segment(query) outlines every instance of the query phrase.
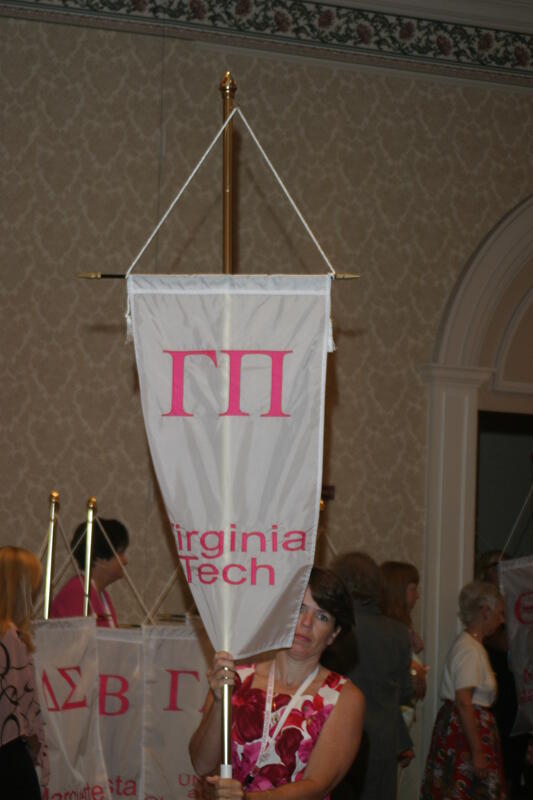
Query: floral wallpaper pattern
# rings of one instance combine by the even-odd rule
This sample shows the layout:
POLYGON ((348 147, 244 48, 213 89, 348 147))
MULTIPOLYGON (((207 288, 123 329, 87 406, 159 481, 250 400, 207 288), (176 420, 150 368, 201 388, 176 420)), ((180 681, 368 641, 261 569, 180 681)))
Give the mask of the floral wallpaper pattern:
MULTIPOLYGON (((324 480, 336 490, 321 519, 321 553, 361 547, 380 560, 395 557, 423 565, 427 400, 418 369, 430 361, 443 309, 464 266, 491 228, 533 190, 533 109, 530 94, 520 88, 360 67, 322 60, 95 27, 0 16, 0 100, 2 111, 0 194, 1 243, 0 340, 1 398, 0 453, 0 544, 19 543, 39 551, 47 529, 49 491, 61 492, 60 524, 67 539, 84 514, 87 497, 95 494, 101 516, 123 518, 132 533, 128 569, 149 607, 176 567, 175 553, 151 465, 142 418, 132 346, 125 343, 125 289, 123 281, 81 281, 80 271, 124 272, 215 134, 221 119, 220 79, 229 68, 238 82, 237 101, 336 270, 361 273, 360 280, 334 282, 332 317, 337 349, 328 362, 324 480)), ((234 252, 237 272, 324 273, 325 267, 242 126, 235 123, 236 192, 234 252)), ((136 272, 217 272, 221 270, 221 158, 219 149, 211 154, 137 268, 136 272)), ((110 588, 122 621, 139 622, 144 617, 124 580, 110 588)), ((181 612, 190 600, 182 584, 169 593, 163 609, 181 612)), ((57 568, 66 560, 63 539, 58 536, 57 568)))
POLYGON ((261 40, 298 49, 303 46, 319 51, 334 52, 343 57, 372 56, 417 64, 430 64, 444 68, 457 67, 521 76, 533 76, 533 34, 491 29, 476 26, 345 7, 340 5, 310 1, 276 0, 269 2, 254 0, 236 0, 222 3, 216 0, 11 0, 6 7, 93 16, 103 20, 126 19, 160 24, 202 34, 223 34, 248 43, 261 40))

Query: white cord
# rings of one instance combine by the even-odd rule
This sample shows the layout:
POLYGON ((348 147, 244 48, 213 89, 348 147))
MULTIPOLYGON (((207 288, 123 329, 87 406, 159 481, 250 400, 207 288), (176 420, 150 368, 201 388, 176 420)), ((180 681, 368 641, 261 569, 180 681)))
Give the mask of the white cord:
POLYGON ((245 125, 263 157, 279 184, 284 193, 303 225, 305 229, 320 253, 332 275, 335 277, 336 273, 327 256, 320 245, 318 241, 309 227, 303 216, 268 157, 265 152, 254 133, 241 110, 237 108, 238 113, 245 125))
POLYGON ((147 240, 135 258, 126 272, 125 277, 128 277, 160 228, 198 171, 227 126, 237 111, 236 107, 228 117, 223 124, 207 149, 188 178, 179 191, 147 240))
POLYGON ((520 511, 517 517, 516 521, 506 542, 502 550, 502 553, 499 560, 501 561, 513 536, 516 531, 519 522, 523 513, 523 512, 533 493, 533 484, 532 484, 520 511))
POLYGON ((239 107, 235 107, 223 124, 190 175, 181 188, 137 255, 134 259, 126 272, 125 277, 128 277, 184 192, 200 168, 229 123, 235 115, 239 115, 253 140, 296 214, 321 255, 332 275, 336 277, 336 272, 325 253, 281 179, 239 107))
MULTIPOLYGON (((168 593, 168 592, 175 581, 177 577, 178 573, 180 569, 179 563, 178 565, 168 580, 153 606, 150 610, 149 615, 153 615, 157 610, 168 593)), ((143 623, 144 625, 146 621, 146 617, 143 623)))

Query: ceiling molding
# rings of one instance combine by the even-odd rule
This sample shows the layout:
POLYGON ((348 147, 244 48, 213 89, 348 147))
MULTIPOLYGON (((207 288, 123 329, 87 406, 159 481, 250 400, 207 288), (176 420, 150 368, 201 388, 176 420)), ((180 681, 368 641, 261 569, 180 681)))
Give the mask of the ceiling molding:
POLYGON ((343 0, 343 5, 360 9, 370 8, 390 13, 451 22, 455 22, 500 30, 508 30, 533 33, 533 3, 529 0, 343 0))
MULTIPOLYGON (((325 4, 311 0, 295 3, 290 0, 278 0, 274 3, 255 0, 238 0, 224 4, 217 0, 119 0, 96 2, 92 0, 0 0, 0 14, 53 21, 66 21, 72 24, 127 28, 207 40, 228 44, 282 49, 293 53, 410 69, 417 68, 453 75, 459 71, 468 77, 533 85, 533 33, 482 26, 398 13, 399 8, 417 8, 422 6, 421 0, 412 0, 407 4, 373 0, 373 5, 394 7, 396 12, 387 12, 382 9, 367 10, 350 5, 325 4)), ((436 13, 443 5, 460 7, 460 2, 423 3, 436 13)), ((480 4, 464 3, 469 8, 480 4)))

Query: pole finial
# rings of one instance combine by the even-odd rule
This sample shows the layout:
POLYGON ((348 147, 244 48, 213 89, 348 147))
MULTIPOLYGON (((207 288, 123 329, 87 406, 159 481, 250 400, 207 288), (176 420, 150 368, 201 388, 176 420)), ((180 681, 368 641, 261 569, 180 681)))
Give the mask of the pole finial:
POLYGON ((230 71, 226 71, 220 83, 219 87, 221 92, 225 95, 233 98, 237 89, 237 84, 232 75, 230 71))
POLYGON ((87 502, 87 508, 96 511, 96 506, 97 504, 96 499, 94 496, 90 496, 87 502))

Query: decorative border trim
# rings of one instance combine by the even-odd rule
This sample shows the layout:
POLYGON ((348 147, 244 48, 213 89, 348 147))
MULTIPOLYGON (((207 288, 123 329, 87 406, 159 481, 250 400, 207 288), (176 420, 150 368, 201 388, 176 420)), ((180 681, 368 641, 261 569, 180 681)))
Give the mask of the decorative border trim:
POLYGON ((32 18, 45 14, 50 18, 59 12, 62 16, 90 18, 94 21, 142 23, 178 29, 189 34, 215 34, 288 46, 296 52, 301 48, 334 52, 342 58, 379 57, 382 62, 391 59, 404 62, 404 66, 420 64, 442 67, 451 67, 518 77, 533 77, 533 34, 498 30, 482 27, 358 9, 307 0, 300 2, 293 0, 232 0, 224 2, 211 0, 0 0, 0 13, 31 11, 32 18))

